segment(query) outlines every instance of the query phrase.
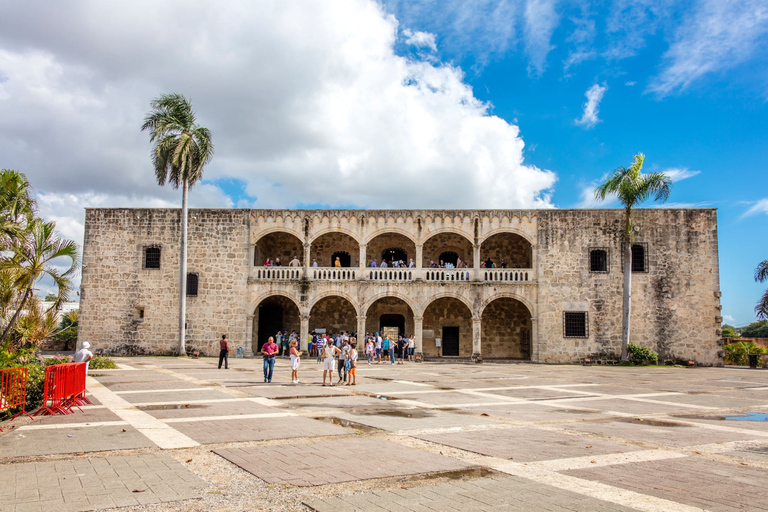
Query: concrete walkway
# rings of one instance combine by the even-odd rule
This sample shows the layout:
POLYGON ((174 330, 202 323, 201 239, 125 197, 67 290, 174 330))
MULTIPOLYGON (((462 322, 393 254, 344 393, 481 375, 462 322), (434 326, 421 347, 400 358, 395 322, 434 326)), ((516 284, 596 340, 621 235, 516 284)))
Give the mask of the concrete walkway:
POLYGON ((313 360, 303 362, 298 385, 291 384, 287 359, 279 359, 272 384, 263 383, 259 359, 232 359, 230 370, 216 370, 214 359, 154 358, 119 358, 120 369, 91 371, 87 385, 94 404, 75 414, 4 423, 0 443, 0 510, 95 510, 152 505, 153 510, 458 510, 641 510, 645 511, 734 510, 768 510, 768 415, 768 371, 739 369, 586 367, 519 364, 455 364, 359 365, 357 386, 321 386, 322 373, 313 360))

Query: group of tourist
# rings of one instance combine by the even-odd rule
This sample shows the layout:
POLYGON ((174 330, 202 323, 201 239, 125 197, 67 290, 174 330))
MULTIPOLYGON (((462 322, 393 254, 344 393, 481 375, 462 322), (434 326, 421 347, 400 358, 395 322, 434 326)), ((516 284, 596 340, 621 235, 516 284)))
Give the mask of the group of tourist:
MULTIPOLYGON (((283 266, 278 256, 274 260, 267 258, 262 266, 269 267, 274 267, 283 266)), ((299 267, 302 265, 299 259, 295 255, 294 258, 289 262, 288 267, 299 267)))
MULTIPOLYGON (((407 264, 401 259, 388 261, 384 258, 379 264, 375 258, 370 263, 370 268, 385 268, 389 267, 396 268, 415 268, 416 265, 412 257, 407 264)), ((468 264, 459 257, 455 263, 449 261, 447 262, 441 259, 438 263, 433 260, 430 260, 429 268, 444 268, 448 269, 461 268, 469 268, 468 264)), ((503 257, 498 266, 490 257, 480 263, 480 268, 509 268, 503 257)), ((283 266, 279 258, 271 259, 267 258, 263 265, 266 267, 272 267, 283 266)), ((294 257, 288 264, 289 267, 300 267, 302 264, 298 257, 294 257)), ((333 262, 333 267, 341 267, 343 266, 339 257, 337 256, 333 262)), ((313 259, 311 266, 315 268, 318 267, 317 259, 313 259)))
POLYGON ((393 259, 388 263, 386 259, 382 259, 380 265, 375 258, 371 261, 370 266, 372 268, 387 268, 391 266, 393 268, 413 268, 417 267, 412 257, 407 265, 402 259, 398 260, 393 259))

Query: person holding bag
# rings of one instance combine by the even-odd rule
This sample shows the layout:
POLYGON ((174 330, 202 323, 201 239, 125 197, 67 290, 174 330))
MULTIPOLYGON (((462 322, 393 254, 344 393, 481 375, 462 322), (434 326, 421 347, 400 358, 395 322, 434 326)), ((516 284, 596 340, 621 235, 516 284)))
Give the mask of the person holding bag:
POLYGON ((352 385, 356 385, 356 368, 358 357, 358 352, 356 348, 356 343, 352 343, 348 361, 349 365, 348 378, 347 386, 352 385))

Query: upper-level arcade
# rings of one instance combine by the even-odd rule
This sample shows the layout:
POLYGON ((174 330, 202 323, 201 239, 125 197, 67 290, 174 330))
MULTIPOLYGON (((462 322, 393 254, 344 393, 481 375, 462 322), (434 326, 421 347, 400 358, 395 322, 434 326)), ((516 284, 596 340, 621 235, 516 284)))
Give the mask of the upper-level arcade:
POLYGON ((252 256, 251 279, 257 281, 292 280, 346 281, 445 282, 492 282, 502 284, 535 284, 536 211, 522 210, 251 210, 250 233, 252 256))

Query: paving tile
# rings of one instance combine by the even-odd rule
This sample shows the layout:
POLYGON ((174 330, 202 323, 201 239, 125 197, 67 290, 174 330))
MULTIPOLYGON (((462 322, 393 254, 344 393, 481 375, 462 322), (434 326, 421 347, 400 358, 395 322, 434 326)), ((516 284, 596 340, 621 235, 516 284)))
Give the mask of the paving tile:
POLYGON ((173 427, 201 444, 207 444, 258 440, 341 435, 353 433, 353 431, 324 422, 301 417, 281 417, 275 418, 234 419, 217 421, 183 422, 174 423, 173 427))

